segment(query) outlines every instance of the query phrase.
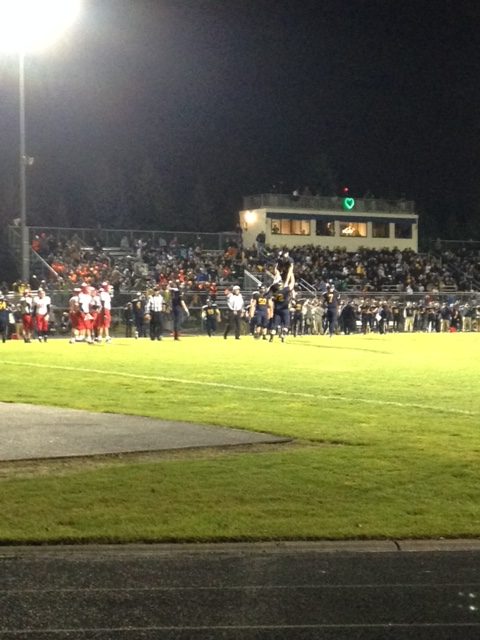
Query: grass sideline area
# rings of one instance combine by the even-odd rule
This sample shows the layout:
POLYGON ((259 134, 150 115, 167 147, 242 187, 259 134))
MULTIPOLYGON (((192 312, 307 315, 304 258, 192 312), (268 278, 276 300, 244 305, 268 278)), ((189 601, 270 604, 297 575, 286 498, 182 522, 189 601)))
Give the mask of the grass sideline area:
POLYGON ((295 438, 292 444, 235 449, 203 450, 82 460, 0 464, 0 543, 36 543, 193 541, 471 537, 480 536, 480 393, 480 334, 371 334, 333 337, 309 336, 271 344, 245 336, 240 340, 199 337, 157 342, 116 339, 109 345, 68 344, 65 339, 27 345, 13 341, 0 346, 3 382, 0 400, 131 414, 256 430, 295 438))

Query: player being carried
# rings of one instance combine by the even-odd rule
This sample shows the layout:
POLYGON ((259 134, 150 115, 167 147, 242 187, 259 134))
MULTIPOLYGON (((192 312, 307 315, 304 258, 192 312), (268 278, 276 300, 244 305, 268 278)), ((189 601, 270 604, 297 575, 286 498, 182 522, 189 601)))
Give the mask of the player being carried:
POLYGON ((277 259, 274 269, 273 280, 273 284, 283 283, 284 287, 289 286, 293 289, 295 283, 294 270, 294 260, 289 254, 288 248, 285 248, 278 252, 277 259))

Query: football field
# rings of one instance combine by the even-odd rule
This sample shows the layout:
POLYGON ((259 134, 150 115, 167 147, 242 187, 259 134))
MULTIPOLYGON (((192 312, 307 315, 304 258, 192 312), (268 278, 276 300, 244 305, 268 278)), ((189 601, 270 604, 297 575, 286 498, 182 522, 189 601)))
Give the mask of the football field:
POLYGON ((287 444, 200 450, 80 460, 1 464, 1 499, 0 542, 89 541, 234 540, 455 537, 480 535, 480 334, 464 334, 416 334, 289 337, 285 343, 258 341, 244 335, 241 340, 187 336, 179 342, 117 339, 107 345, 68 344, 67 340, 52 340, 45 344, 12 341, 0 346, 2 369, 1 401, 50 405, 231 427, 289 436, 292 440, 287 444))

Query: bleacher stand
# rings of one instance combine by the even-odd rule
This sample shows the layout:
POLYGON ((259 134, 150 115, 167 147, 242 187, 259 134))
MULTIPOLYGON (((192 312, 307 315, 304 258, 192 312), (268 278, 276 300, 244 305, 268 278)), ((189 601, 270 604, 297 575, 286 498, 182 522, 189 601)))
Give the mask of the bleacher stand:
MULTIPOLYGON (((376 325, 362 320, 369 316, 375 317, 375 311, 384 303, 398 317, 390 323, 402 331, 404 310, 408 300, 415 305, 415 330, 434 330, 441 325, 442 304, 453 305, 462 317, 458 328, 477 326, 479 306, 475 292, 480 290, 480 249, 472 247, 447 248, 437 247, 423 254, 410 251, 361 249, 352 254, 342 249, 331 250, 311 245, 291 248, 290 253, 295 262, 295 275, 302 297, 315 300, 316 293, 324 292, 327 282, 333 281, 345 304, 350 301, 349 314, 353 309, 358 327, 376 325), (468 299, 463 292, 470 292, 468 299)), ((200 309, 208 295, 215 297, 221 307, 223 303, 223 289, 234 284, 241 284, 247 301, 251 290, 246 289, 244 274, 251 274, 252 289, 257 281, 271 282, 267 272, 271 271, 281 247, 258 246, 244 249, 234 238, 221 250, 203 249, 201 241, 182 246, 174 235, 168 242, 161 237, 154 244, 147 234, 132 241, 125 235, 116 246, 103 246, 94 236, 86 246, 79 236, 61 237, 46 233, 35 236, 32 247, 57 275, 42 282, 34 273, 31 283, 34 289, 41 284, 51 291, 63 290, 66 295, 81 282, 85 281, 95 286, 106 280, 113 286, 116 302, 123 307, 137 293, 159 285, 165 288, 170 280, 176 280, 184 287, 186 302, 193 309, 200 309)), ((307 306, 308 321, 304 325, 319 328, 314 305, 307 306)), ((9 288, 4 282, 0 289, 6 294, 9 288)), ((14 287, 21 294, 21 282, 14 287)))

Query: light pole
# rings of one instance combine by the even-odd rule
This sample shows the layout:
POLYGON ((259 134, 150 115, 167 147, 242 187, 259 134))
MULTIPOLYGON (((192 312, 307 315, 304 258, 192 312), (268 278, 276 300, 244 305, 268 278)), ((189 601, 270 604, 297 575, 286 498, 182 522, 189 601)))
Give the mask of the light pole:
POLYGON ((44 48, 53 42, 73 21, 79 12, 81 0, 0 0, 0 49, 18 54, 19 99, 19 192, 21 243, 21 277, 24 282, 28 282, 30 278, 30 242, 27 215, 27 184, 26 167, 32 163, 32 159, 26 153, 25 82, 25 57, 26 53, 44 48))
POLYGON ((26 147, 25 110, 25 77, 24 70, 25 56, 23 51, 19 51, 19 116, 20 138, 19 169, 19 187, 20 209, 21 249, 21 277, 23 282, 28 283, 30 278, 30 242, 28 225, 27 220, 27 207, 26 168, 27 164, 26 147))

